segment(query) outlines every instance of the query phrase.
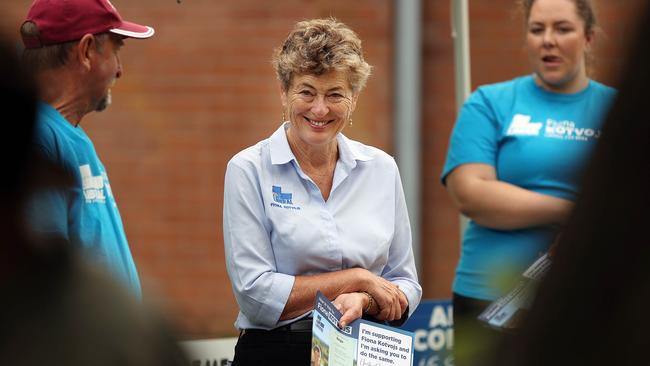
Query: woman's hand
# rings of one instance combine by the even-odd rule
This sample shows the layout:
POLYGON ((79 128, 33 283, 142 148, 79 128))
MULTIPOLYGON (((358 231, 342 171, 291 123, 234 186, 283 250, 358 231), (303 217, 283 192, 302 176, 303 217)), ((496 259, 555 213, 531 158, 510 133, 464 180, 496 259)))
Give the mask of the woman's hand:
POLYGON ((381 277, 368 272, 371 276, 366 279, 367 284, 363 289, 370 294, 376 302, 378 309, 376 314, 370 313, 379 320, 393 321, 401 318, 408 305, 408 301, 404 293, 400 290, 398 286, 381 277))
POLYGON ((338 297, 334 299, 333 303, 337 309, 343 314, 339 321, 340 326, 344 327, 348 325, 353 321, 359 318, 363 315, 363 310, 366 307, 369 300, 365 293, 354 292, 352 293, 347 293, 339 295, 338 297))

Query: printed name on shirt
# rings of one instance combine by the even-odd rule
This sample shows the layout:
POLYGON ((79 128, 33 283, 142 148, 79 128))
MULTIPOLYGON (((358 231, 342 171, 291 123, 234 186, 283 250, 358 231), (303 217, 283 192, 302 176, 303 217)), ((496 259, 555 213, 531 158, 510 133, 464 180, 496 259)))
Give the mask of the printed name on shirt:
POLYGON ((101 175, 97 176, 93 176, 91 170, 90 165, 86 164, 80 166, 79 169, 82 181, 82 186, 84 197, 87 203, 102 203, 102 204, 106 202, 106 195, 104 189, 105 186, 104 181, 104 177, 101 175))
POLYGON ((275 207, 289 209, 300 210, 301 208, 293 205, 292 193, 282 192, 281 186, 272 186, 272 193, 274 202, 271 203, 271 207, 275 207))
POLYGON ((543 137, 579 141, 586 141, 599 138, 601 133, 600 129, 584 128, 577 128, 575 121, 566 120, 558 121, 550 118, 546 120, 545 124, 541 122, 531 122, 531 116, 520 114, 515 114, 505 135, 534 136, 540 136, 540 131, 544 131, 543 137), (541 129, 544 124, 544 130, 541 129))
POLYGON ((546 123, 545 132, 545 137, 564 139, 569 140, 587 141, 590 139, 598 139, 601 133, 600 129, 584 128, 577 128, 575 122, 566 120, 564 121, 557 121, 549 118, 546 123))

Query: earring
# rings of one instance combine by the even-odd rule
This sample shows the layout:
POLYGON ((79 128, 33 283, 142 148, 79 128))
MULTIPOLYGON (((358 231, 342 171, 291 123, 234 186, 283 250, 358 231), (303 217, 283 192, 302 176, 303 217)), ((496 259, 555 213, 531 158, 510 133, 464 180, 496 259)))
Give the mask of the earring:
POLYGON ((353 125, 352 118, 350 118, 349 121, 349 126, 352 126, 353 125))
POLYGON ((282 113, 282 122, 286 121, 286 118, 284 110, 282 113))

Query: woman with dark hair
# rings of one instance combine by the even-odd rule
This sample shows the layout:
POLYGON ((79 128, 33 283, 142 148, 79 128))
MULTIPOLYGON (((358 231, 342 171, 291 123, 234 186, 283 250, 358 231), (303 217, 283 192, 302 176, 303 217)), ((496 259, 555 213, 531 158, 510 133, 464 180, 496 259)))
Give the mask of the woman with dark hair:
POLYGON ((650 35, 650 7, 645 3, 646 8, 638 23, 641 27, 627 55, 620 91, 604 124, 602 135, 584 176, 580 197, 558 243, 552 266, 540 287, 535 301, 520 336, 503 345, 494 362, 494 366, 591 365, 635 366, 648 364, 648 351, 650 347, 648 307, 650 300, 650 250, 647 237, 648 208, 650 204, 650 124, 645 114, 647 99, 647 87, 650 83, 650 51, 646 45, 650 35))
POLYGON ((461 366, 484 363, 484 357, 499 334, 482 326, 476 318, 490 303, 509 289, 507 278, 519 274, 550 246, 571 212, 577 195, 582 169, 600 135, 601 117, 615 94, 615 90, 588 78, 586 55, 594 39, 596 24, 594 13, 589 0, 522 0, 520 4, 525 20, 525 43, 533 73, 504 82, 480 87, 465 102, 452 133, 447 159, 441 178, 455 204, 470 220, 464 235, 460 260, 457 267, 453 288, 456 363, 461 366))

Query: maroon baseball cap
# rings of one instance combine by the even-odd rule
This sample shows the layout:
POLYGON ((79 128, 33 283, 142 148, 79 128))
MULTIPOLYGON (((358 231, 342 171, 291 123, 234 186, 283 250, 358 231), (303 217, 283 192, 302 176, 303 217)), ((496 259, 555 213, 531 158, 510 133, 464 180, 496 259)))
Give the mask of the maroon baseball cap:
POLYGON ((125 37, 136 38, 149 38, 155 33, 153 28, 122 20, 116 8, 111 4, 110 0, 35 0, 30 8, 25 21, 35 22, 40 34, 36 37, 23 37, 24 48, 34 48, 81 39, 86 34, 96 34, 106 32, 111 32, 125 37))

